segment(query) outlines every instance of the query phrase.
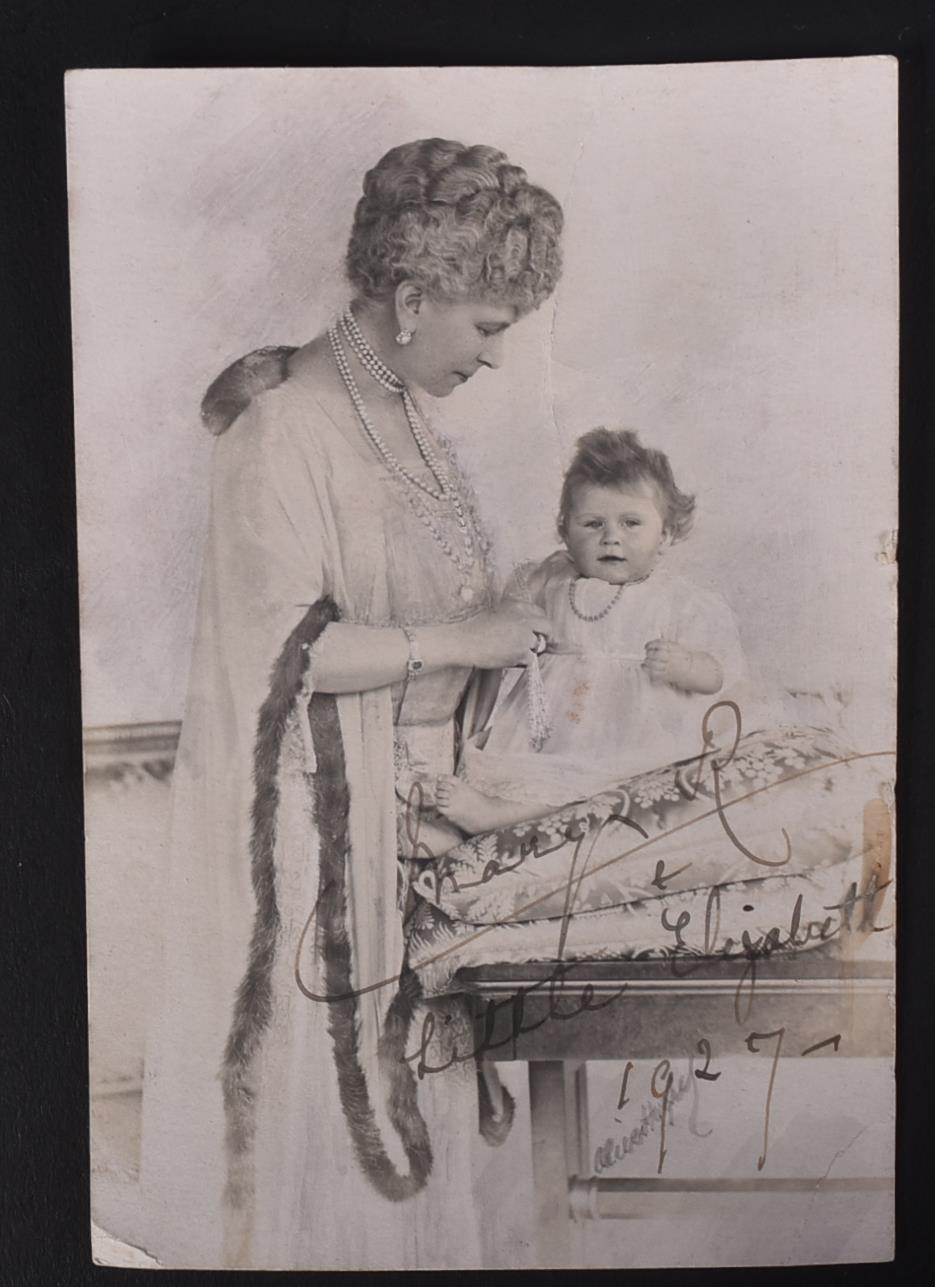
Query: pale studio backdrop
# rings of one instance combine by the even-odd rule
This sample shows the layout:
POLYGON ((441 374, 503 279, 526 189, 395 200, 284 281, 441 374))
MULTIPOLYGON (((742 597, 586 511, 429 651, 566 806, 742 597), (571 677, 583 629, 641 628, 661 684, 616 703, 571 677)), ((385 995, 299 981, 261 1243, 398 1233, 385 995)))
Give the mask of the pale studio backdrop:
POLYGON ((206 511, 212 439, 198 424, 198 400, 226 363, 261 344, 301 344, 327 323, 346 298, 341 262, 363 174, 391 145, 432 134, 497 145, 561 200, 567 216, 566 271, 554 301, 511 331, 506 364, 431 407, 438 423, 453 436, 476 483, 502 568, 550 550, 561 471, 576 435, 598 423, 627 424, 670 453, 679 483, 698 494, 697 531, 669 557, 731 600, 752 660, 766 678, 789 688, 849 688, 864 743, 893 741, 895 476, 897 384, 896 62, 883 58, 593 69, 217 70, 77 72, 68 77, 68 104, 84 723, 94 725, 170 720, 181 716, 206 511))
MULTIPOLYGON (((696 533, 668 557, 731 599, 751 658, 767 680, 782 687, 850 690, 859 744, 870 750, 893 744, 895 459, 897 397, 896 64, 889 58, 601 69, 91 71, 67 79, 84 723, 89 726, 173 720, 182 715, 213 442, 197 421, 204 388, 229 361, 262 344, 302 344, 345 303, 341 261, 363 174, 391 145, 432 134, 498 145, 563 202, 567 218, 565 276, 554 300, 511 332, 504 369, 479 376, 431 412, 457 442, 493 530, 501 568, 550 550, 561 471, 577 434, 599 423, 627 424, 670 453, 680 485, 699 494, 696 533)), ((145 775, 95 778, 86 795, 95 1220, 133 1243, 138 1216, 134 1186, 148 981, 154 974, 168 792, 166 783, 145 775)), ((848 1206, 818 1234, 804 1218, 793 1246, 782 1219, 732 1227, 723 1255, 745 1264, 802 1254, 808 1259, 882 1245, 872 1222, 848 1206)), ((658 1264, 659 1249, 689 1264, 711 1220, 704 1205, 627 1244, 632 1264, 658 1264)), ((826 1127, 847 1146, 857 1130, 844 1101, 839 1120, 791 1122, 787 1140, 791 1172, 826 1127)), ((620 1264, 612 1229, 590 1234, 594 1264, 620 1264)), ((512 1193, 516 1181, 504 1150, 488 1175, 492 1192, 512 1193)), ((523 1148, 523 1086, 512 1080, 521 1108, 513 1150, 523 1148)), ((889 1112, 886 1087, 870 1100, 889 1112)))

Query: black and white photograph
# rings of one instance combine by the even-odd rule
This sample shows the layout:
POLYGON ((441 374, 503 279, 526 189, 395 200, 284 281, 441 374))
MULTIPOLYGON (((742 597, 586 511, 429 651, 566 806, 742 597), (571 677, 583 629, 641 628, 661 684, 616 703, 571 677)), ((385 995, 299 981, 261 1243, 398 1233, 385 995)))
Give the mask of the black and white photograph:
POLYGON ((761 1266, 879 1262, 893 1258, 897 503, 899 302, 897 60, 872 56, 626 66, 97 69, 69 71, 65 84, 77 499, 87 908, 92 1252, 98 1264, 172 1269, 411 1270, 761 1266))

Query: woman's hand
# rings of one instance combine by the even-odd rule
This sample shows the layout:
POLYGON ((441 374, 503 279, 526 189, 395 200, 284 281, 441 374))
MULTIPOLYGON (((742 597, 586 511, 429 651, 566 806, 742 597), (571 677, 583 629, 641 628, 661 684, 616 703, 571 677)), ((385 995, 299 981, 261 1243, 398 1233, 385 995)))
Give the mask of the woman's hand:
POLYGON ((543 638, 548 642, 552 628, 548 616, 533 604, 507 598, 497 609, 479 614, 458 626, 460 650, 463 656, 463 663, 481 669, 496 669, 527 664, 531 651, 544 652, 543 638))

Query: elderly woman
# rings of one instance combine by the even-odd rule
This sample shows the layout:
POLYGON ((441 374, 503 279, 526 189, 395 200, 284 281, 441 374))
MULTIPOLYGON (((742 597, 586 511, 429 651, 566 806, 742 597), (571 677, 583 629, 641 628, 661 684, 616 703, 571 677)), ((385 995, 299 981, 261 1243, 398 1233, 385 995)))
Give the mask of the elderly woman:
MULTIPOLYGON (((162 977, 147 1060, 142 1173, 148 1248, 164 1265, 273 1268, 454 1268, 480 1265, 471 1186, 477 1128, 477 1082, 469 1061, 417 1082, 405 1054, 408 1025, 424 1004, 403 968, 404 860, 423 859, 452 843, 439 816, 421 812, 412 781, 452 770, 456 747, 456 715, 473 671, 521 664, 550 631, 536 608, 495 608, 486 538, 452 448, 425 421, 415 390, 443 397, 502 360, 505 332, 552 293, 560 270, 561 207, 498 150, 435 139, 394 148, 366 175, 346 255, 353 300, 334 326, 301 349, 257 354, 217 381, 206 409, 218 439, 188 707, 177 758, 162 977)), ((461 1007, 435 1002, 436 1067, 471 1045, 461 1007)))

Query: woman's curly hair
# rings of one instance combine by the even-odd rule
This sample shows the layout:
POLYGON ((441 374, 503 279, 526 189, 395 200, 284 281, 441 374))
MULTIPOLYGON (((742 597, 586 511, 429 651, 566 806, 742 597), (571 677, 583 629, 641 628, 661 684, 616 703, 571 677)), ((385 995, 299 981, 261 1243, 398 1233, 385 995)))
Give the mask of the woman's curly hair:
POLYGON ((655 486, 663 507, 664 528, 673 542, 684 539, 691 530, 695 507, 695 497, 680 491, 676 485, 670 463, 664 452, 642 446, 635 432, 628 430, 611 430, 601 427, 585 433, 577 440, 575 455, 566 473, 561 494, 557 526, 560 537, 564 538, 575 488, 581 484, 614 487, 625 487, 640 482, 648 482, 655 486))
POLYGON ((547 191, 529 183, 524 170, 511 164, 503 153, 491 146, 470 146, 443 139, 426 139, 398 146, 387 153, 365 176, 362 196, 357 205, 346 258, 347 277, 361 299, 387 300, 403 280, 415 281, 434 297, 448 300, 479 299, 513 304, 522 315, 538 307, 555 289, 561 270, 560 236, 564 220, 560 204, 547 191))

